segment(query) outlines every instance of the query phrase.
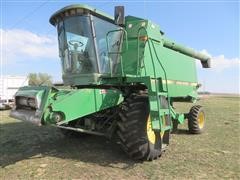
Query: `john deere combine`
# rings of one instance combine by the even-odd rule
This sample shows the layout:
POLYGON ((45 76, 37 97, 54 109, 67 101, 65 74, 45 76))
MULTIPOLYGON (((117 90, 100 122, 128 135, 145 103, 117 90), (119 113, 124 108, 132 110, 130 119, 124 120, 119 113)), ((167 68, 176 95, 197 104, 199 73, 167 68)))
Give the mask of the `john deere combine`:
POLYGON ((109 138, 116 137, 124 150, 131 158, 143 160, 150 160, 158 158, 169 143, 170 132, 175 129, 187 119, 190 133, 201 133, 204 127, 205 115, 201 106, 193 106, 188 114, 176 112, 173 106, 174 102, 196 102, 198 85, 197 81, 195 59, 199 59, 204 68, 210 68, 210 57, 176 43, 166 38, 158 25, 148 20, 131 16, 124 16, 124 10, 122 6, 115 7, 115 18, 86 5, 72 5, 57 11, 50 19, 50 23, 57 28, 60 60, 62 67, 62 77, 64 85, 71 88, 61 90, 55 87, 41 86, 29 86, 20 88, 15 97, 15 107, 9 116, 22 120, 33 122, 39 125, 53 125, 61 129, 62 134, 71 135, 77 132, 105 136, 109 138))

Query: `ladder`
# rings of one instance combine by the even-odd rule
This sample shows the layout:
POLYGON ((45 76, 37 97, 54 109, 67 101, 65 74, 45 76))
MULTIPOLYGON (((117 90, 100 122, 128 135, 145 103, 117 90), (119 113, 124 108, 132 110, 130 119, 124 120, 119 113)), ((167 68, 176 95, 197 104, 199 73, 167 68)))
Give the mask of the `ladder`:
MULTIPOLYGON (((163 132, 167 130, 171 129, 171 110, 169 94, 168 88, 167 77, 166 72, 162 64, 157 55, 157 53, 154 45, 151 39, 147 38, 147 42, 151 58, 154 73, 154 77, 151 81, 151 90, 148 91, 150 106, 150 113, 152 125, 152 128, 158 130, 160 129, 162 133, 163 132), (153 56, 152 50, 153 48, 154 54, 157 59, 157 61, 164 73, 164 77, 166 82, 166 91, 162 90, 160 92, 160 83, 163 84, 162 79, 157 78, 156 71, 155 63, 153 56), (164 104, 164 100, 165 98, 165 102, 164 104), (167 102, 167 107, 166 105, 167 102)), ((140 30, 144 30, 147 36, 148 37, 147 31, 145 27, 141 27, 138 31, 138 43, 137 47, 138 47, 137 53, 138 61, 140 61, 139 50, 139 42, 140 30)), ((138 62, 137 66, 137 70, 138 70, 141 63, 138 62)), ((141 75, 141 73, 137 71, 137 75, 141 75)))

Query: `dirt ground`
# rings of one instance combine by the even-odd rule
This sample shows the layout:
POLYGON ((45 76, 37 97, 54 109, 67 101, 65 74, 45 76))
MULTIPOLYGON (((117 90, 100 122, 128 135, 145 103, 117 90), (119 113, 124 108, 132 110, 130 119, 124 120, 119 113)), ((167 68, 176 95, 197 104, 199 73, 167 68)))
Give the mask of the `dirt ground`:
MULTIPOLYGON (((103 179, 187 179, 240 179, 240 115, 240 98, 227 96, 223 97, 214 96, 205 98, 198 103, 205 107, 207 120, 204 134, 198 135, 189 135, 187 129, 187 124, 181 125, 178 134, 172 134, 170 145, 167 150, 160 159, 150 162, 140 162, 129 159, 119 146, 102 137, 90 136, 70 139, 64 137, 55 127, 38 127, 34 125, 9 118, 8 115, 9 111, 0 111, 0 179, 103 179)), ((185 104, 181 103, 176 106, 179 110, 188 111, 191 104, 185 104)))

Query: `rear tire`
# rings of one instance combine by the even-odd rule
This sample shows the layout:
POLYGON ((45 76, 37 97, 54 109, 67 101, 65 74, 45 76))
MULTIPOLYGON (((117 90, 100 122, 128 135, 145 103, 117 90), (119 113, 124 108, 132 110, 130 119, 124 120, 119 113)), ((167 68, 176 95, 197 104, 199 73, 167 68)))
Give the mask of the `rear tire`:
POLYGON ((205 124, 205 114, 203 109, 202 106, 198 105, 193 106, 190 110, 190 111, 188 115, 188 124, 189 132, 193 134, 199 134, 203 132, 205 124))
POLYGON ((148 96, 144 94, 138 94, 134 93, 127 97, 123 103, 119 114, 121 119, 118 122, 118 127, 117 134, 120 140, 121 145, 123 150, 132 158, 138 160, 152 160, 157 158, 161 156, 162 150, 162 142, 163 136, 158 133, 154 132, 149 125, 149 121, 151 123, 149 113, 150 112, 148 96), (149 137, 151 133, 154 133, 152 138, 149 137), (153 138, 154 140, 156 142, 153 142, 153 138))

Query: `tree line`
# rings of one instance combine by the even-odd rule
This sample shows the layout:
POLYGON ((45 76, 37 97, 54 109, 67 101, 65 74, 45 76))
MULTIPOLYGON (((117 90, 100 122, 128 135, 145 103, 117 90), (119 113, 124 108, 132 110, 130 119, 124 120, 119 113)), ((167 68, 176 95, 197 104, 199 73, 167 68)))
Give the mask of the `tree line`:
POLYGON ((28 84, 33 86, 37 86, 44 85, 51 86, 53 84, 52 81, 52 77, 46 73, 30 73, 28 76, 28 84))

